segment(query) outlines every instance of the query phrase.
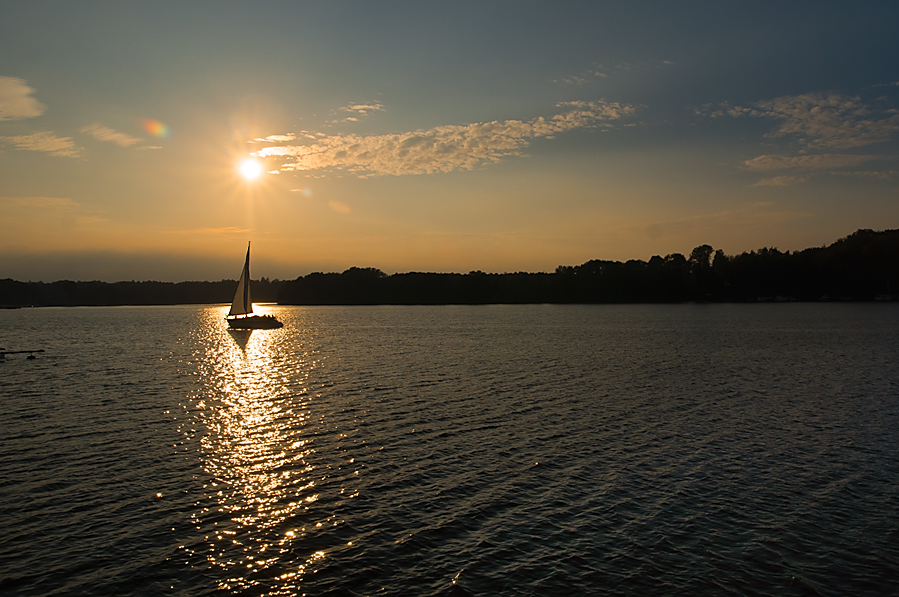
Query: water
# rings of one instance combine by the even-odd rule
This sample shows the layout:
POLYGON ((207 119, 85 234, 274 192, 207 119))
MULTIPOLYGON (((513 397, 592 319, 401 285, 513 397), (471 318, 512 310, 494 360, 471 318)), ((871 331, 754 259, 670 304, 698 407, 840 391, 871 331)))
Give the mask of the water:
POLYGON ((0 311, 0 344, 8 349, 45 348, 35 361, 13 354, 0 364, 0 523, 0 591, 5 595, 495 595, 606 594, 899 595, 899 308, 892 304, 771 304, 765 305, 340 307, 269 307, 286 325, 280 330, 228 332, 222 307, 54 308, 0 311))

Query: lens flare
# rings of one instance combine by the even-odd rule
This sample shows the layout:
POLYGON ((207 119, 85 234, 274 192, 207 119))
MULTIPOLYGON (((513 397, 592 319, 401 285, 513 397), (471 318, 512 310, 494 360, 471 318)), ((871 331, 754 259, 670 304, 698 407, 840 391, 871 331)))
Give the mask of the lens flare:
POLYGON ((143 124, 146 131, 154 136, 162 138, 166 138, 170 136, 171 132, 168 126, 156 120, 146 119, 143 124))

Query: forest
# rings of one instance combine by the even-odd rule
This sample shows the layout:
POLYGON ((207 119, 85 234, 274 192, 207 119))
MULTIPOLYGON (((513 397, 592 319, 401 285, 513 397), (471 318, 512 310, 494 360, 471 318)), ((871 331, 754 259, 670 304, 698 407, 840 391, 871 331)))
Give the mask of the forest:
POLYGON ((309 305, 374 304, 591 303, 672 303, 692 301, 709 302, 784 301, 850 301, 895 300, 899 287, 899 230, 860 230, 828 246, 793 252, 767 248, 731 256, 708 245, 699 245, 687 256, 678 253, 627 262, 594 260, 575 266, 560 266, 552 273, 511 273, 495 274, 473 271, 467 274, 447 273, 402 273, 387 275, 378 269, 353 267, 341 273, 313 273, 284 283, 278 294, 279 304, 309 305))
MULTIPOLYGON (((372 267, 352 267, 341 273, 312 273, 290 281, 264 279, 252 281, 251 292, 255 302, 276 302, 287 305, 555 303, 635 303, 898 300, 899 288, 899 230, 874 231, 864 228, 830 245, 791 252, 768 247, 731 256, 706 244, 696 247, 688 256, 678 253, 624 262, 593 259, 577 266, 559 265, 553 273, 425 273, 418 272, 387 274, 372 267)), ((0 307, 34 306, 210 304, 230 302, 237 284, 233 279, 214 282, 90 282, 60 281, 49 283, 0 280, 0 307)))
MULTIPOLYGON (((184 282, 126 281, 111 283, 97 281, 79 282, 66 280, 49 283, 37 282, 21 282, 9 279, 0 279, 0 307, 37 306, 95 306, 200 304, 231 303, 237 284, 237 280, 224 280, 213 282, 184 282)), ((254 302, 275 302, 282 281, 263 279, 252 281, 251 292, 254 302)))

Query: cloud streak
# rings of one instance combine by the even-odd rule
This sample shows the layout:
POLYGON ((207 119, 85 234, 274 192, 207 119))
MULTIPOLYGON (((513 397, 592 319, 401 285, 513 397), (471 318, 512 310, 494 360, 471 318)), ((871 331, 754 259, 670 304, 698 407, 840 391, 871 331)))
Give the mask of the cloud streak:
POLYGON ((80 129, 80 132, 88 134, 97 139, 102 141, 111 142, 122 147, 128 147, 140 142, 142 139, 137 138, 104 126, 98 123, 95 123, 80 129))
POLYGON ((384 111, 384 107, 381 103, 375 102, 368 103, 355 103, 339 108, 339 112, 347 112, 353 114, 344 118, 331 121, 332 124, 335 124, 347 122, 357 122, 366 117, 371 112, 384 111))
POLYGON ((376 102, 374 103, 356 103, 340 108, 341 111, 354 113, 362 115, 368 114, 368 112, 383 111, 384 109, 382 104, 376 102))
POLYGON ((805 95, 783 97, 757 103, 761 115, 781 120, 782 124, 768 137, 796 136, 800 142, 811 148, 851 148, 888 141, 899 129, 899 115, 893 111, 879 114, 864 104, 859 97, 850 97, 838 94, 803 94, 805 95))
POLYGON ((857 96, 848 96, 836 93, 810 93, 793 96, 787 96, 756 102, 748 106, 731 105, 725 102, 716 105, 706 104, 696 111, 697 115, 708 116, 712 118, 749 116, 775 119, 781 121, 776 129, 765 135, 769 138, 792 137, 808 149, 855 148, 871 144, 887 142, 899 131, 899 113, 895 110, 878 110, 866 104, 857 96))
POLYGON ((802 176, 796 176, 786 175, 784 176, 779 176, 763 179, 750 186, 756 187, 773 186, 777 186, 781 187, 786 186, 790 186, 803 183, 807 181, 806 177, 802 176))
POLYGON ((866 162, 884 159, 880 156, 874 155, 830 154, 819 154, 815 155, 801 155, 797 156, 779 155, 762 155, 744 162, 743 165, 746 169, 756 171, 764 171, 790 169, 828 169, 854 167, 866 162))
POLYGON ((295 135, 291 133, 287 134, 281 135, 271 135, 267 137, 263 138, 257 138, 250 141, 250 143, 263 142, 275 143, 286 142, 292 141, 296 139, 295 135))
POLYGON ((46 107, 31 96, 34 91, 22 78, 0 76, 0 121, 9 120, 17 120, 41 116, 46 107))
MULTIPOLYGON (((745 117, 773 119, 780 122, 764 136, 769 139, 790 139, 799 145, 798 155, 784 155, 768 154, 744 161, 741 165, 743 169, 753 171, 797 170, 806 172, 817 171, 846 174, 839 170, 855 167, 868 162, 893 159, 882 155, 859 155, 848 153, 826 153, 835 150, 851 150, 872 144, 889 142, 899 131, 899 111, 892 109, 878 109, 875 104, 867 104, 858 96, 849 96, 837 93, 809 93, 793 96, 785 96, 756 102, 747 106, 734 105, 724 102, 717 105, 705 104, 696 110, 696 114, 714 119, 728 117, 740 118, 745 117)), ((783 175, 761 180, 751 186, 786 186, 808 181, 808 176, 791 176, 783 175)))
POLYGON ((361 176, 445 173, 460 170, 471 170, 480 165, 498 162, 505 157, 522 155, 522 151, 535 138, 549 138, 569 130, 601 127, 612 128, 615 122, 634 116, 638 108, 632 105, 600 100, 591 102, 583 101, 562 103, 557 106, 567 110, 548 119, 541 117, 528 121, 513 120, 442 126, 431 129, 392 134, 368 136, 350 135, 322 136, 302 145, 288 145, 265 148, 252 154, 262 158, 281 158, 287 161, 280 167, 282 171, 345 170, 361 176))
POLYGON ((58 137, 54 132, 40 132, 29 135, 24 135, 0 137, 0 143, 12 144, 16 149, 23 150, 45 152, 55 156, 68 157, 78 157, 80 154, 80 149, 74 143, 70 137, 58 137))

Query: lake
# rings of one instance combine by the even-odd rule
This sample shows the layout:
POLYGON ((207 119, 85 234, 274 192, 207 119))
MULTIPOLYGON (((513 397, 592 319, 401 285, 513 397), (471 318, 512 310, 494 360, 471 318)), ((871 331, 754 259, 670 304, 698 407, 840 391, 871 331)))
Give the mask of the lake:
POLYGON ((230 332, 223 320, 227 306, 48 308, 0 311, 0 345, 9 350, 46 349, 33 361, 18 353, 0 363, 0 522, 0 592, 6 595, 529 595, 582 594, 899 595, 899 304, 792 304, 260 307, 285 322, 284 329, 230 332))

